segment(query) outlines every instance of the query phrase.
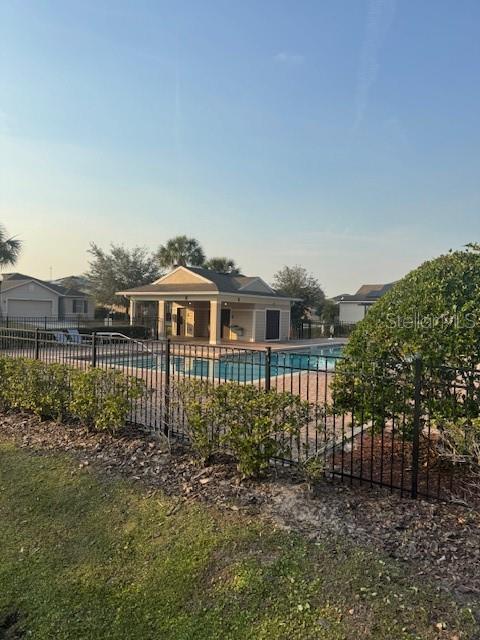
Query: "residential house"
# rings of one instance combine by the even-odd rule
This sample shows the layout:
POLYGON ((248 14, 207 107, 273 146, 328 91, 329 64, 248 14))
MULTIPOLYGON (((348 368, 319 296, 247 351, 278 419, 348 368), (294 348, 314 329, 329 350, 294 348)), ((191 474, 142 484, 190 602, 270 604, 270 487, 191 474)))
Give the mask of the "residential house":
POLYGON ((386 284, 363 284, 354 295, 343 294, 334 298, 339 306, 339 322, 345 324, 355 324, 364 318, 371 306, 389 290, 392 288, 395 283, 390 283, 386 284))
POLYGON ((89 295, 71 287, 67 287, 19 273, 3 274, 0 289, 0 317, 63 319, 74 316, 90 319, 94 317, 94 299, 89 295))

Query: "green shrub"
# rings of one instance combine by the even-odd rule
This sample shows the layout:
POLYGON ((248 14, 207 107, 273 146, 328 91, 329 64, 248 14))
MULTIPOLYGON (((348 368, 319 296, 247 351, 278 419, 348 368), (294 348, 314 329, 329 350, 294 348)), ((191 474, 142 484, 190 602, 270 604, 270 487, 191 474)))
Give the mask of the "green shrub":
POLYGON ((21 358, 17 359, 3 357, 0 361, 1 384, 0 397, 4 406, 31 412, 43 419, 52 419, 61 420, 66 416, 69 399, 69 381, 71 374, 70 367, 60 364, 48 364, 41 361, 21 358))
POLYGON ((422 374, 429 413, 470 417, 480 416, 480 390, 478 386, 476 369, 480 361, 480 254, 478 246, 471 246, 467 250, 453 252, 426 262, 399 281, 373 305, 362 321, 357 324, 344 350, 345 359, 337 364, 333 387, 337 411, 354 412, 356 420, 381 422, 384 413, 386 420, 404 414, 406 420, 399 420, 405 427, 406 436, 411 433, 413 411, 414 381, 412 358, 417 354, 421 356, 424 365, 422 374), (466 402, 455 401, 451 394, 454 386, 471 390, 466 402))
POLYGON ((188 435, 193 448, 200 458, 203 464, 208 465, 220 444, 220 427, 221 415, 219 411, 217 396, 214 389, 205 381, 193 380, 178 381, 172 394, 176 399, 187 420, 188 435))
POLYGON ((60 421, 68 417, 68 406, 71 394, 70 387, 71 379, 78 371, 62 364, 46 364, 38 368, 36 374, 36 386, 37 392, 33 412, 43 418, 51 418, 60 421))
POLYGON ((114 370, 92 369, 84 371, 72 366, 22 358, 2 357, 0 361, 0 401, 5 408, 31 412, 43 419, 53 419, 60 420, 68 418, 78 419, 82 424, 92 429, 116 431, 123 426, 128 416, 132 401, 140 398, 144 392, 144 383, 136 378, 124 376, 122 372, 114 370))
POLYGON ((325 476, 326 467, 323 452, 318 452, 318 453, 309 457, 300 464, 299 468, 307 484, 311 490, 315 488, 325 476))
POLYGON ((298 439, 302 427, 308 422, 309 404, 301 400, 299 396, 284 392, 271 391, 267 392, 250 385, 243 386, 231 383, 217 387, 219 403, 224 409, 226 431, 221 440, 236 457, 239 470, 246 477, 256 477, 265 473, 273 457, 280 457, 289 453, 291 439, 298 439))
POLYGON ((286 455, 289 451, 292 438, 298 444, 301 428, 307 424, 311 416, 309 404, 298 397, 287 392, 265 391, 252 385, 240 385, 236 383, 226 383, 214 387, 204 382, 192 381, 184 381, 179 387, 179 392, 187 420, 189 432, 195 447, 203 458, 209 458, 221 443, 233 454, 237 461, 238 467, 244 477, 254 477, 262 475, 268 469, 271 458, 286 455))
POLYGON ((132 400, 138 399, 143 395, 145 386, 143 381, 131 376, 126 376, 119 371, 112 369, 108 370, 93 368, 74 376, 71 383, 72 393, 69 408, 70 414, 77 419, 85 426, 90 429, 116 431, 124 425, 129 413, 132 400))

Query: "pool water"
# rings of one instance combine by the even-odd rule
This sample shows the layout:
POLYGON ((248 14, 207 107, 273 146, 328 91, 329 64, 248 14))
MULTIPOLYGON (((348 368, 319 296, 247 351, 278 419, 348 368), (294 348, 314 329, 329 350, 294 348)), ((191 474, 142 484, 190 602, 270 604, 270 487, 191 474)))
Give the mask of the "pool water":
MULTIPOLYGON (((253 382, 264 378, 266 370, 265 353, 257 351, 243 351, 238 353, 234 352, 222 355, 214 359, 203 357, 198 357, 194 354, 171 357, 171 373, 190 377, 208 378, 223 381, 253 382)), ((271 355, 271 376, 280 376, 312 371, 330 371, 334 369, 337 361, 342 355, 342 344, 312 346, 307 350, 288 350, 280 352, 273 351, 271 355)), ((161 371, 165 371, 165 363, 163 358, 152 354, 139 354, 134 356, 112 359, 110 363, 127 367, 161 371)))

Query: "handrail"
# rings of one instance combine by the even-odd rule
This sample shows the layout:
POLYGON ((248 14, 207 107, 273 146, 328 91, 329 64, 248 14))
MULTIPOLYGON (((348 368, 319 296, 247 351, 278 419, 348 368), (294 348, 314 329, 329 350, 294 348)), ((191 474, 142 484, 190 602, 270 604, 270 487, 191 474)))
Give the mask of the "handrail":
POLYGON ((120 337, 126 340, 134 343, 141 346, 144 349, 155 357, 159 356, 157 353, 150 349, 140 340, 135 339, 125 335, 119 332, 96 332, 97 336, 120 337))

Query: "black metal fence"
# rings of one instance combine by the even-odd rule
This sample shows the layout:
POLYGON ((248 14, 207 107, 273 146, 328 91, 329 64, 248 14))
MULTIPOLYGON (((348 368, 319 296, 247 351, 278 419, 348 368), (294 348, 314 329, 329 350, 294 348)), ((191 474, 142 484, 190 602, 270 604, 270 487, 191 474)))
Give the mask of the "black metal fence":
POLYGON ((71 315, 60 318, 52 316, 7 316, 0 316, 0 327, 7 328, 23 328, 27 329, 40 328, 45 330, 52 329, 80 328, 87 325, 90 321, 82 315, 71 315))
POLYGON ((304 339, 344 337, 348 337, 356 326, 355 324, 336 321, 331 323, 320 321, 312 321, 306 320, 292 325, 291 331, 292 337, 296 339, 304 339))
POLYGON ((392 365, 383 374, 366 367, 364 373, 351 369, 338 352, 339 345, 315 347, 309 350, 269 348, 262 350, 241 347, 165 341, 139 341, 104 332, 87 335, 72 332, 0 328, 0 356, 37 358, 47 362, 58 362, 82 368, 95 367, 119 369, 144 381, 146 391, 142 398, 132 403, 130 421, 147 429, 189 438, 188 419, 177 396, 178 383, 188 380, 203 381, 207 386, 216 387, 228 382, 299 396, 308 404, 308 415, 296 437, 291 438, 288 446, 277 463, 302 464, 315 458, 321 462, 327 476, 358 484, 386 487, 403 495, 468 501, 480 501, 480 486, 472 459, 476 446, 480 465, 480 372, 474 369, 428 368, 418 359, 392 365))

